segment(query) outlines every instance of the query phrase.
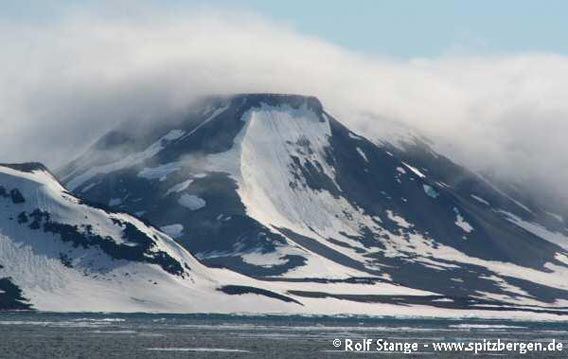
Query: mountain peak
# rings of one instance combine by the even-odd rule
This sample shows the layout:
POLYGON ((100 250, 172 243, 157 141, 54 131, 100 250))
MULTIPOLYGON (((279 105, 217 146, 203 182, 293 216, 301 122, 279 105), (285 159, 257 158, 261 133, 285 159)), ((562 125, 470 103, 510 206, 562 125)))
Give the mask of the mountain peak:
POLYGON ((242 93, 240 94, 231 95, 231 99, 249 107, 257 107, 263 104, 274 106, 284 105, 288 105, 294 108, 298 108, 304 105, 306 105, 309 109, 318 113, 324 110, 321 102, 317 97, 304 95, 292 94, 264 93, 242 93))

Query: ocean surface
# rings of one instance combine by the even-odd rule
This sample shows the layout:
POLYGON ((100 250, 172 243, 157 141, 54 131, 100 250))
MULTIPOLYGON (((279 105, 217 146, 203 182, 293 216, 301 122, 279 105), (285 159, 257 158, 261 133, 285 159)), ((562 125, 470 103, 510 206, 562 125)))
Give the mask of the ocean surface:
POLYGON ((220 315, 106 314, 0 313, 0 358, 234 358, 332 358, 377 356, 382 357, 421 357, 449 358, 474 357, 474 353, 461 350, 446 352, 434 351, 434 343, 479 343, 495 343, 498 339, 505 343, 543 343, 548 346, 546 352, 531 352, 521 355, 518 351, 484 352, 480 357, 491 355, 530 358, 568 358, 568 322, 563 323, 541 322, 536 323, 498 320, 438 320, 352 317, 341 318, 321 317, 240 316, 220 315), (387 350, 385 340, 403 351, 405 342, 409 351, 413 344, 419 347, 410 354, 387 350), (383 347, 377 349, 377 341, 383 339, 383 347), (562 351, 557 350, 559 345, 564 346, 562 351))

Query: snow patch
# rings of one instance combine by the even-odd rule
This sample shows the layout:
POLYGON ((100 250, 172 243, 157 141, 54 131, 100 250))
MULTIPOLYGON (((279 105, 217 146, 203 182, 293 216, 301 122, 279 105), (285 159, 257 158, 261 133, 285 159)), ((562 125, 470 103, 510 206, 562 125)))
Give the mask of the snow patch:
MULTIPOLYGON (((355 134, 351 132, 349 132, 348 135, 351 139, 360 140, 364 139, 362 137, 355 134)), ((328 120, 329 122, 329 119, 328 120)))
POLYGON ((359 153, 361 157, 363 157, 366 162, 368 163, 369 161, 365 153, 358 147, 356 147, 357 152, 359 153))
POLYGON ((247 253, 241 256, 241 259, 246 263, 257 266, 266 267, 272 267, 281 264, 285 264, 286 260, 282 259, 282 254, 277 251, 270 253, 263 253, 255 252, 247 253))
POLYGON ((414 226, 402 217, 395 214, 391 210, 387 210, 386 212, 389 219, 397 223, 400 227, 408 229, 414 226))
POLYGON ((421 178, 425 178, 426 176, 426 175, 416 168, 404 162, 401 163, 414 173, 421 178))
POLYGON ((559 232, 555 232, 551 231, 539 224, 535 223, 528 222, 513 214, 509 212, 503 211, 498 211, 505 215, 507 220, 511 222, 536 236, 559 246, 565 250, 568 250, 568 236, 565 235, 559 232))
POLYGON ((159 181, 163 181, 167 179, 167 176, 176 171, 180 170, 181 164, 177 162, 172 162, 155 167, 151 168, 145 168, 138 173, 138 177, 145 178, 151 180, 155 179, 159 179, 159 181))
POLYGON ((439 195, 439 193, 431 186, 427 184, 423 184, 423 188, 425 193, 430 197, 436 199, 439 195))
POLYGON ((178 203, 182 206, 187 208, 193 211, 200 209, 206 206, 206 201, 203 199, 197 196, 188 194, 182 194, 178 200, 178 203))
POLYGON ((471 233, 474 229, 463 217, 460 213, 458 209, 454 207, 454 211, 456 215, 456 217, 455 224, 459 227, 465 232, 467 233, 471 233))
POLYGON ((491 206, 491 204, 487 201, 484 199, 476 195, 472 194, 470 196, 477 201, 488 206, 491 206))
POLYGON ((181 137, 185 133, 183 130, 175 129, 174 129, 169 132, 169 133, 162 137, 162 140, 166 140, 171 141, 175 140, 181 137))
POLYGON ((167 225, 160 227, 161 231, 167 234, 171 237, 175 239, 181 237, 183 234, 184 227, 180 224, 170 224, 172 225, 167 225))
POLYGON ((182 192, 188 188, 190 184, 194 181, 191 179, 187 179, 189 180, 184 181, 173 186, 166 192, 165 196, 167 196, 172 193, 177 193, 182 192))
POLYGON ((548 215, 556 219, 558 222, 563 223, 564 223, 564 221, 563 217, 557 214, 550 212, 546 212, 548 215))

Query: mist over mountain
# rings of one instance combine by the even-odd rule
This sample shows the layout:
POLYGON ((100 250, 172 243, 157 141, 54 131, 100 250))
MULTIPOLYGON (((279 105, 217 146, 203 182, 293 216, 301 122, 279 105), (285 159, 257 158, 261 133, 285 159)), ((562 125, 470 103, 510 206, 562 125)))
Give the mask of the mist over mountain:
POLYGON ((564 183, 568 180, 566 140, 568 107, 562 93, 568 80, 568 62, 564 56, 542 53, 507 55, 463 55, 449 54, 435 58, 400 59, 371 57, 346 50, 317 38, 303 35, 288 26, 245 12, 208 10, 173 14, 153 10, 149 12, 129 12, 132 16, 126 19, 103 12, 97 15, 70 11, 60 18, 41 24, 1 23, 0 43, 4 50, 0 65, 0 148, 4 162, 40 160, 54 169, 68 161, 68 154, 81 152, 118 122, 128 119, 163 120, 185 110, 196 97, 203 95, 254 92, 294 93, 315 95, 325 103, 329 111, 370 139, 384 136, 383 121, 400 123, 428 137, 438 151, 471 169, 485 173, 505 184, 518 186, 518 191, 538 202, 551 204, 560 209, 565 208, 568 198, 564 183))

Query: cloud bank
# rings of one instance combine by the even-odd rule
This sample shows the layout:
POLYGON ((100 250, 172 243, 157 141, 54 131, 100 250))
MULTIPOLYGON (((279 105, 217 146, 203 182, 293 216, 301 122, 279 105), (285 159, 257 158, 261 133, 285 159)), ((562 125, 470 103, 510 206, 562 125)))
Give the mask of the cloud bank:
POLYGON ((491 172, 503 179, 521 183, 526 190, 568 203, 568 140, 568 101, 564 98, 568 84, 568 57, 552 54, 535 54, 468 56, 447 55, 436 58, 407 60, 371 57, 349 51, 315 38, 298 33, 284 24, 274 23, 253 14, 204 10, 190 13, 144 15, 110 19, 92 14, 70 14, 55 22, 40 25, 0 23, 0 162, 39 160, 54 167, 69 161, 115 124, 127 118, 156 119, 183 108, 196 96, 214 93, 259 92, 279 92, 315 95, 341 120, 371 138, 381 136, 381 118, 400 122, 430 137, 446 155, 474 169, 491 172))

